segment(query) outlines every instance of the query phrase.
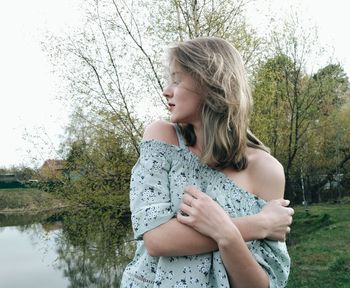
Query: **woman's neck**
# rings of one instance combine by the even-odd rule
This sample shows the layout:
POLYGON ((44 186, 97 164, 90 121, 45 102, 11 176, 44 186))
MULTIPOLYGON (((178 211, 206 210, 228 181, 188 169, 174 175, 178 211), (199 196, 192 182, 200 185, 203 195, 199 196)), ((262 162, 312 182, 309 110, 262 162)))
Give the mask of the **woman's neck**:
POLYGON ((200 122, 196 123, 192 123, 196 137, 196 144, 190 147, 192 152, 199 156, 202 154, 203 148, 203 127, 201 123, 200 122))

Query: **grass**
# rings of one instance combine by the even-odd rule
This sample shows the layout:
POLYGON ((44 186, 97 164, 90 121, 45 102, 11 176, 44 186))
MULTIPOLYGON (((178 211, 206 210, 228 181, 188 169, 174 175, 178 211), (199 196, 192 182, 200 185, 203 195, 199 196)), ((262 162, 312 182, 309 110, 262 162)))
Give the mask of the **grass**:
POLYGON ((22 213, 35 212, 47 210, 64 207, 65 203, 50 193, 46 192, 33 188, 12 188, 8 189, 0 189, 0 213, 22 213))
POLYGON ((292 261, 291 273, 289 281, 288 288, 300 287, 317 288, 324 288, 331 287, 333 288, 350 287, 350 251, 349 247, 350 239, 350 205, 349 201, 338 204, 322 204, 309 206, 307 210, 303 207, 298 207, 294 208, 296 213, 293 220, 292 231, 288 240, 289 251, 292 261))

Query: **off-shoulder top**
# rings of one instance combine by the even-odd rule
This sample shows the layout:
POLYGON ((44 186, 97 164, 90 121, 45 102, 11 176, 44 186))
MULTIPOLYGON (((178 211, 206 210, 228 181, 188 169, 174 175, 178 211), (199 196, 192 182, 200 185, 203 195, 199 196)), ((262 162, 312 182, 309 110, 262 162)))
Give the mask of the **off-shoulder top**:
MULTIPOLYGON (((149 140, 140 142, 140 156, 132 171, 130 189, 130 205, 133 231, 137 244, 134 258, 125 269, 122 278, 121 287, 143 287, 187 287, 191 288, 204 287, 230 287, 228 276, 218 251, 190 256, 162 257, 153 257, 148 254, 142 239, 144 233, 159 226, 176 216, 183 194, 184 188, 188 185, 194 185, 218 202, 231 217, 239 217, 258 213, 266 203, 264 200, 240 188, 229 178, 221 172, 201 163, 200 159, 186 146, 177 126, 176 129, 180 146, 168 144, 157 140, 149 140)), ((264 239, 245 242, 258 263, 265 269, 269 276, 271 288, 286 287, 290 266, 290 259, 284 242, 274 241, 264 239)))

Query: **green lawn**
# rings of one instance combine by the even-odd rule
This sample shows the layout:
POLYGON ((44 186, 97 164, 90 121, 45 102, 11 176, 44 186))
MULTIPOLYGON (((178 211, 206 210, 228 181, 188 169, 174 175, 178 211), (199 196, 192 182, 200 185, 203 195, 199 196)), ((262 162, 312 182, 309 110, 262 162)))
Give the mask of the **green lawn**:
POLYGON ((50 193, 41 191, 37 189, 33 188, 12 188, 8 189, 0 189, 0 212, 14 213, 23 212, 34 212, 57 208, 61 207, 65 204, 56 197, 50 193))
POLYGON ((292 261, 291 273, 288 288, 304 287, 313 288, 325 288, 330 287, 334 288, 343 287, 350 287, 350 203, 345 201, 341 204, 322 204, 309 206, 307 211, 302 207, 296 207, 294 219, 292 227, 292 231, 288 240, 289 251, 292 261))

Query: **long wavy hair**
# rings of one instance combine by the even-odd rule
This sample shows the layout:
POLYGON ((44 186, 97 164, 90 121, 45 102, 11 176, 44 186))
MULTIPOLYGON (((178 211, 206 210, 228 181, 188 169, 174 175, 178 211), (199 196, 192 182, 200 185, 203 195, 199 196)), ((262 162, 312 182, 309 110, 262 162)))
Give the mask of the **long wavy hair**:
MULTIPOLYGON (((253 103, 245 69, 242 59, 238 51, 228 41, 215 37, 203 37, 178 43, 169 49, 169 61, 175 61, 184 71, 189 73, 201 86, 203 90, 202 122, 203 126, 203 143, 201 161, 209 166, 219 168, 232 167, 239 171, 247 167, 246 147, 253 147, 269 152, 268 148, 249 130, 249 121, 253 103)), ((192 125, 179 123, 187 145, 192 147, 196 142, 196 136, 192 125)))

